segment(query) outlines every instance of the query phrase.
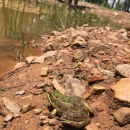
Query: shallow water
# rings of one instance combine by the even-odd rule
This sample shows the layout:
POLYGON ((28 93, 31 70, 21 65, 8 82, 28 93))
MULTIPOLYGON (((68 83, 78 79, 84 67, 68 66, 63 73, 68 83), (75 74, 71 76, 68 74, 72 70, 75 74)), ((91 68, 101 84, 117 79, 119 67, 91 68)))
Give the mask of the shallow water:
MULTIPOLYGON (((19 49, 19 45, 20 41, 16 39, 8 39, 10 40, 4 39, 0 39, 0 74, 8 71, 11 70, 18 61, 17 59, 16 61, 16 55, 19 49)), ((41 55, 41 53, 39 49, 37 48, 32 48, 32 47, 28 45, 25 49, 24 54, 30 56, 28 55, 32 55, 36 56, 41 55)))
MULTIPOLYGON (((2 32, 2 37, 0 34, 0 74, 8 71, 11 70, 18 61, 14 60, 14 59, 17 55, 17 53, 19 49, 20 43, 20 39, 16 38, 5 38, 5 35, 4 37, 2 32)), ((27 41, 29 41, 33 39, 33 33, 35 32, 36 28, 37 19, 38 15, 33 13, 26 13, 24 17, 23 32, 24 30, 26 32, 25 36, 26 34, 27 41)), ((32 55, 36 55, 34 56, 41 55, 41 53, 37 48, 33 48, 29 46, 27 46, 25 50, 25 53, 23 54, 32 55)), ((4 24, 4 18, 2 8, 0 8, 0 32, 4 24)), ((45 30, 41 32, 42 34, 46 32, 47 33, 49 33, 45 30)), ((43 20, 42 18, 41 16, 41 20, 43 20)))

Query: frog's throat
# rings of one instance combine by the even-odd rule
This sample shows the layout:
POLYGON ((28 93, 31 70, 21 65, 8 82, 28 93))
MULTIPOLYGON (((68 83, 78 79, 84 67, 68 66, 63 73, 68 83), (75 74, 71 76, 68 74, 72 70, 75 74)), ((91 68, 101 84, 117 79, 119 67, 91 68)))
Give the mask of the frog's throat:
POLYGON ((86 118, 86 120, 78 122, 67 120, 61 121, 64 123, 68 124, 77 128, 85 127, 87 125, 91 123, 91 120, 87 120, 86 118))

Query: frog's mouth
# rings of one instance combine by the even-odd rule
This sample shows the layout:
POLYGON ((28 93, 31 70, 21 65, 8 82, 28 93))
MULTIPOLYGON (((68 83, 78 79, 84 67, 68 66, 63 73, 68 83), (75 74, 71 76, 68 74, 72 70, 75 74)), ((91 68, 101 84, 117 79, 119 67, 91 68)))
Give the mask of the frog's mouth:
POLYGON ((51 92, 47 92, 47 97, 50 103, 52 104, 51 97, 51 92))

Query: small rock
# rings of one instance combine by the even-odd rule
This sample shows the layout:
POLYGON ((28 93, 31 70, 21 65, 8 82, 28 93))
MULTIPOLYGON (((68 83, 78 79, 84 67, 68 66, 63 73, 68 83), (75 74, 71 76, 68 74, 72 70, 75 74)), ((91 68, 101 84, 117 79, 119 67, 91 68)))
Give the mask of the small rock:
POLYGON ((96 124, 96 123, 91 121, 91 124, 87 125, 85 128, 85 130, 99 130, 96 124))
POLYGON ((97 65, 99 65, 100 61, 97 59, 93 61, 95 62, 94 63, 97 65))
POLYGON ((81 50, 79 50, 75 52, 73 56, 75 60, 76 59, 77 60, 83 56, 83 54, 81 50))
POLYGON ((111 39, 117 41, 118 40, 115 34, 113 32, 112 34, 108 34, 107 37, 109 39, 111 39))
POLYGON ((33 110, 36 115, 37 113, 37 115, 41 113, 43 111, 40 109, 35 109, 33 110))
POLYGON ((102 69, 98 66, 98 70, 104 74, 105 74, 112 77, 116 74, 113 72, 108 70, 102 69))
POLYGON ((55 125, 59 124, 60 120, 59 122, 56 118, 51 118, 53 119, 49 119, 49 124, 51 125, 55 125))
POLYGON ((100 75, 92 75, 88 80, 89 83, 96 82, 96 81, 100 81, 104 80, 104 77, 100 75))
POLYGON ((48 58, 52 58, 55 54, 56 56, 57 50, 54 51, 49 51, 45 53, 45 58, 47 59, 48 58))
POLYGON ((110 87, 112 88, 112 91, 113 89, 115 93, 114 97, 122 101, 125 101, 130 103, 130 78, 124 78, 122 79, 114 85, 110 87))
POLYGON ((96 85, 92 87, 91 88, 87 93, 83 95, 83 99, 87 99, 89 97, 94 93, 99 92, 97 93, 101 92, 100 93, 106 90, 107 89, 103 86, 98 86, 96 85))
POLYGON ((124 77, 129 78, 130 76, 130 65, 128 64, 121 64, 117 66, 116 67, 116 71, 121 75, 124 77))
POLYGON ((84 61, 84 63, 89 63, 90 61, 91 60, 87 57, 84 61))
POLYGON ((32 109, 32 106, 29 104, 27 104, 23 106, 22 109, 22 113, 25 113, 32 109))
POLYGON ((23 123, 28 124, 29 122, 29 120, 25 120, 25 122, 23 123))
POLYGON ((14 113, 14 118, 20 117, 20 114, 18 113, 14 113))
POLYGON ((55 67, 64 62, 62 59, 59 59, 54 65, 55 67))
POLYGON ((48 118, 44 120, 43 119, 43 124, 48 124, 49 123, 49 119, 48 118))
POLYGON ((32 61, 34 61, 32 60, 37 58, 38 57, 30 56, 28 58, 27 56, 25 60, 27 64, 31 62, 32 61))
POLYGON ((9 114, 5 117, 4 121, 7 122, 11 121, 14 117, 14 115, 13 114, 9 114))
POLYGON ((50 42, 44 46, 44 48, 43 52, 52 51, 56 50, 58 47, 56 43, 54 42, 56 41, 51 41, 53 42, 50 42))
POLYGON ((119 109, 114 113, 115 120, 116 119, 119 124, 128 124, 126 123, 130 122, 130 108, 126 107, 123 107, 119 109))
POLYGON ((21 97, 22 101, 24 99, 30 98, 32 100, 33 95, 32 94, 27 96, 21 97))
POLYGON ((32 62, 33 63, 43 63, 45 58, 45 54, 42 55, 38 57, 30 56, 26 58, 26 62, 28 63, 32 62))
POLYGON ((22 95, 26 93, 25 90, 20 90, 22 91, 17 91, 15 92, 15 96, 20 95, 22 95))
POLYGON ((41 83, 36 86, 38 89, 43 88, 44 88, 46 83, 41 83))
POLYGON ((48 67, 45 67, 41 68, 41 76, 47 76, 49 68, 48 67))
POLYGON ((71 43, 67 42, 62 45, 65 47, 67 47, 71 45, 71 43))
POLYGON ((52 82, 52 83, 54 87, 55 88, 61 92, 63 94, 65 94, 66 91, 65 90, 58 82, 55 78, 52 82))
POLYGON ((53 130, 53 128, 49 126, 46 126, 42 129, 45 130, 53 130))
POLYGON ((94 47, 98 50, 103 50, 111 48, 109 46, 102 43, 101 42, 100 40, 89 40, 88 42, 90 46, 94 47))
POLYGON ((24 62, 20 62, 18 63, 13 67, 16 69, 21 68, 27 64, 24 62))
POLYGON ((2 124, 2 128, 5 128, 8 124, 9 123, 3 122, 2 124))
POLYGON ((74 94, 81 97, 86 91, 85 87, 81 84, 80 80, 75 78, 68 78, 66 81, 65 86, 65 90, 70 94, 74 94))
POLYGON ((43 93, 43 89, 35 89, 37 90, 35 90, 33 89, 29 91, 34 95, 39 95, 43 93))
POLYGON ((91 74, 96 75, 100 74, 100 73, 97 68, 92 68, 90 72, 91 74))
POLYGON ((87 63, 83 63, 82 67, 85 68, 92 68, 93 66, 93 64, 87 63))
POLYGON ((20 106, 9 99, 5 97, 3 97, 3 101, 7 109, 14 113, 19 113, 20 112, 21 108, 20 106))
POLYGON ((48 119, 48 116, 45 116, 43 115, 39 117, 41 120, 45 120, 48 119))
POLYGON ((124 48, 123 48, 125 52, 130 53, 130 49, 129 48, 125 46, 124 48))

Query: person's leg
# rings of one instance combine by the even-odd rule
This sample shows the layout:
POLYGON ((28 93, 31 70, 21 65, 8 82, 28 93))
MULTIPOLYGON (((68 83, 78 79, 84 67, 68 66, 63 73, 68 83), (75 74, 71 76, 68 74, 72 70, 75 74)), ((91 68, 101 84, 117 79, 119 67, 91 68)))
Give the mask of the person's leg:
POLYGON ((72 2, 72 0, 68 0, 68 4, 69 8, 72 2))
POLYGON ((78 4, 78 0, 74 0, 74 8, 76 8, 78 4))

